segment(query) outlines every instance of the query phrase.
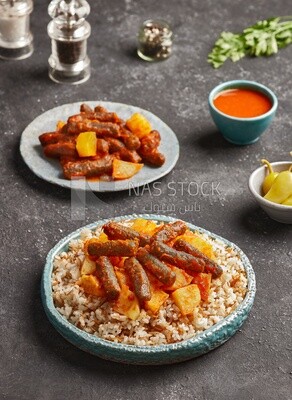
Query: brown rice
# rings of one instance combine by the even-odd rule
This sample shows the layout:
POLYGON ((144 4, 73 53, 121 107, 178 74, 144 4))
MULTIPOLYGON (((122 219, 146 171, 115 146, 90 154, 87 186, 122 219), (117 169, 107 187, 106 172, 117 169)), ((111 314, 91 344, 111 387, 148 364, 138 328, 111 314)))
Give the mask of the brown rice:
POLYGON ((194 314, 187 317, 182 315, 170 296, 160 310, 157 316, 151 316, 143 308, 137 320, 132 320, 114 311, 109 303, 100 298, 85 294, 82 288, 76 283, 80 276, 80 270, 84 257, 84 244, 86 240, 101 233, 101 227, 93 231, 86 229, 82 231, 79 239, 70 241, 68 252, 64 252, 55 257, 52 278, 52 287, 54 304, 59 313, 71 323, 83 330, 98 337, 115 342, 140 346, 166 344, 178 342, 190 338, 214 325, 231 313, 244 299, 247 289, 247 281, 245 269, 237 252, 222 241, 210 237, 205 233, 195 232, 206 241, 212 244, 217 263, 222 266, 223 272, 220 278, 212 280, 211 289, 208 302, 202 302, 194 314))

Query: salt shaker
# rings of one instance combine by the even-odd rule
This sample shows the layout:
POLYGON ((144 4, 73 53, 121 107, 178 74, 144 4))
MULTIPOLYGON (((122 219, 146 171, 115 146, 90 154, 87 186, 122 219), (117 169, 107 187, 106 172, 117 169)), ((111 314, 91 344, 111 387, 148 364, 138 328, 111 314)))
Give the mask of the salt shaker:
POLYGON ((87 81, 90 76, 90 61, 87 55, 87 40, 91 32, 91 28, 89 23, 84 19, 90 14, 90 7, 86 0, 53 0, 49 5, 48 12, 53 20, 48 25, 48 34, 51 39, 52 54, 49 59, 49 77, 54 81, 58 83, 63 83, 78 84, 87 81))
POLYGON ((137 52, 140 58, 147 61, 160 61, 166 59, 171 55, 172 49, 172 31, 168 23, 162 20, 154 20, 146 20, 142 25, 139 30, 138 37, 138 48, 137 52))
POLYGON ((24 59, 30 56, 33 52, 33 37, 30 31, 30 15, 33 9, 33 4, 32 0, 0 0, 0 58, 7 59, 24 59))

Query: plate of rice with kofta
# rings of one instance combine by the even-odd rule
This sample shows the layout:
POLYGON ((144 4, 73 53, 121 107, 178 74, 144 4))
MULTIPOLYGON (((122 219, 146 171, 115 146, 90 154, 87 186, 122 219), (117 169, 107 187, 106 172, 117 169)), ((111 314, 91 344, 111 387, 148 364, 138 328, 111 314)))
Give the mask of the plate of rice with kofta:
POLYGON ((246 255, 234 244, 206 230, 183 221, 164 216, 152 215, 131 215, 100 221, 79 229, 61 240, 48 254, 42 281, 42 299, 47 316, 55 328, 70 342, 81 349, 105 359, 132 364, 164 364, 178 362, 193 358, 212 350, 225 342, 236 333, 247 317, 252 307, 256 289, 254 271, 246 255))

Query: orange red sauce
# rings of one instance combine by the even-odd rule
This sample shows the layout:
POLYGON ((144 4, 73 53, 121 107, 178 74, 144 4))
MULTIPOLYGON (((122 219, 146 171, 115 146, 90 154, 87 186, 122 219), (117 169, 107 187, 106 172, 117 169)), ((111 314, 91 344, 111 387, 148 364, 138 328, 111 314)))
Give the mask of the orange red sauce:
POLYGON ((264 114, 269 111, 272 107, 272 103, 268 97, 260 92, 248 89, 243 89, 240 88, 236 89, 231 89, 225 90, 221 92, 214 98, 213 103, 217 109, 225 114, 236 117, 241 118, 251 118, 259 116, 264 114))

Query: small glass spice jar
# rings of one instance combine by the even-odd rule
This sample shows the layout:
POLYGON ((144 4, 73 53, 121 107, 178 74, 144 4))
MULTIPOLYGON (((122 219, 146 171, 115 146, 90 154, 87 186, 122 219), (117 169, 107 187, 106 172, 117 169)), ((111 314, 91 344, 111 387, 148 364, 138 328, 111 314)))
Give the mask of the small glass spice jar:
POLYGON ((58 83, 63 83, 78 84, 87 81, 90 76, 90 61, 87 55, 87 40, 91 32, 91 28, 89 23, 84 19, 90 14, 90 7, 86 0, 52 0, 48 8, 48 12, 53 20, 48 25, 48 34, 51 39, 52 53, 49 59, 49 77, 54 81, 58 83))
POLYGON ((137 52, 140 58, 147 61, 160 61, 166 59, 171 55, 172 49, 172 38, 173 34, 171 29, 168 23, 162 20, 152 20, 146 20, 142 25, 139 30, 138 37, 138 47, 137 52))
POLYGON ((12 59, 16 60, 20 59, 24 59, 30 56, 33 52, 33 37, 30 31, 30 15, 33 9, 33 4, 32 0, 0 0, 0 58, 7 59, 12 59))

